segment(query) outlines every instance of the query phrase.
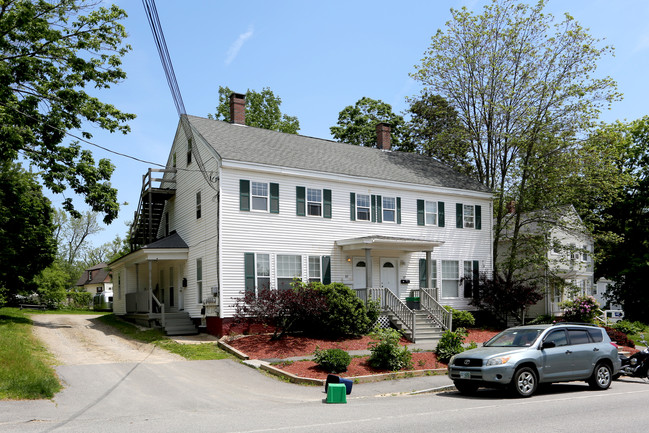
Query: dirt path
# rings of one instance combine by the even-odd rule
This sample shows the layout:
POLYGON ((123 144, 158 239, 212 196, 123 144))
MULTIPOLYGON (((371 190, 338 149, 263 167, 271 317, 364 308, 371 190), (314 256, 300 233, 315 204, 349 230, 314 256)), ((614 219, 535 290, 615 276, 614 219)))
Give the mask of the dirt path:
POLYGON ((34 323, 34 333, 57 359, 61 363, 65 365, 78 365, 139 362, 148 363, 164 363, 185 360, 178 355, 172 354, 153 345, 131 341, 116 333, 113 328, 104 324, 97 320, 97 315, 39 315, 30 316, 34 323))

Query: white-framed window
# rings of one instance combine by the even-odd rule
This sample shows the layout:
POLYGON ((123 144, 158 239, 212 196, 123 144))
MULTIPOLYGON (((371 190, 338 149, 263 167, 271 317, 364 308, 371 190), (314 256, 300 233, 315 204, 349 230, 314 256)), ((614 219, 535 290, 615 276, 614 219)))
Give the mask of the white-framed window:
POLYGON ((280 255, 278 254, 276 258, 277 286, 277 290, 287 290, 291 288, 291 284, 294 278, 302 278, 302 263, 300 255, 280 255))
POLYGON ((474 228, 475 226, 475 209, 474 205, 464 205, 463 208, 463 223, 465 228, 474 228))
POLYGON ((396 197, 382 197, 382 204, 383 222, 396 222, 396 197))
POLYGON ((584 262, 588 262, 589 260, 589 253, 590 249, 589 249, 588 245, 583 245, 582 257, 582 261, 584 262))
POLYGON ((459 262, 455 260, 442 260, 442 297, 459 297, 459 283, 460 279, 459 274, 459 262))
POLYGON ((202 258, 198 258, 197 260, 196 258, 196 270, 197 292, 197 300, 198 304, 203 302, 202 297, 203 299, 203 285, 202 258))
POLYGON ((371 204, 370 195, 360 194, 356 194, 356 220, 370 221, 371 215, 371 204))
POLYGON ((320 189, 307 188, 307 214, 313 216, 322 216, 322 190, 320 189))
POLYGON ((438 224, 438 206, 436 201, 425 201, 425 224, 435 226, 438 224))
POLYGON ((255 286, 258 293, 263 290, 270 289, 270 258, 269 254, 258 253, 256 256, 256 271, 255 269, 256 282, 255 286))
POLYGON ((202 206, 201 193, 199 190, 196 194, 196 219, 200 219, 201 218, 202 210, 202 206))
POLYGON ((259 182, 251 181, 251 206, 252 210, 264 211, 268 211, 268 183, 263 182, 259 182))
POLYGON ((309 272, 308 277, 309 282, 322 282, 321 267, 321 256, 309 256, 308 259, 309 268, 308 269, 309 272))

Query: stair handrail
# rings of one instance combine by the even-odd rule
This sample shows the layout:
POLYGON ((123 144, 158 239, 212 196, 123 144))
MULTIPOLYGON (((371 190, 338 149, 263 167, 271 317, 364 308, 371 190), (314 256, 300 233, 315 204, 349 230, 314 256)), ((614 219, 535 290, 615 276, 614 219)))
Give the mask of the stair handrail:
POLYGON ((416 317, 415 312, 408 308, 405 303, 388 288, 383 288, 383 301, 382 305, 384 309, 388 310, 394 314, 401 322, 406 329, 410 330, 412 341, 416 341, 416 317))
POLYGON ((432 319, 446 330, 452 330, 452 312, 446 310, 435 298, 432 293, 433 289, 422 289, 420 291, 420 308, 428 312, 432 319))
POLYGON ((161 325, 164 329, 166 325, 165 311, 165 307, 163 302, 162 304, 152 292, 151 296, 154 302, 160 307, 161 315, 161 325))

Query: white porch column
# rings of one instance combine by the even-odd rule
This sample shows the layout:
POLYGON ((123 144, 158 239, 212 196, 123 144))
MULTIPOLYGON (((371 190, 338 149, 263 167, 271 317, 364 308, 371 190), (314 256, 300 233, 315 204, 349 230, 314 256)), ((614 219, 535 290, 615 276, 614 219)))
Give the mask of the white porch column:
POLYGON ((372 266, 371 251, 368 247, 365 250, 366 273, 366 288, 373 288, 372 275, 372 266))
POLYGON ((431 258, 431 251, 426 251, 426 277, 427 275, 426 282, 426 287, 429 289, 433 288, 432 283, 432 279, 431 258))
POLYGON ((152 287, 152 261, 148 259, 148 281, 149 301, 149 313, 152 313, 153 298, 152 287))

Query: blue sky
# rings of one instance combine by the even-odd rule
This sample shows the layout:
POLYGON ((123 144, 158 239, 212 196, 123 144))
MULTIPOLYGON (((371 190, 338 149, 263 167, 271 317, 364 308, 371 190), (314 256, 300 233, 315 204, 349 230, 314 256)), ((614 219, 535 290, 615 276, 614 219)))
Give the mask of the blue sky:
MULTIPOLYGON (((408 76, 420 62, 433 34, 450 19, 450 8, 466 7, 479 13, 487 1, 439 0, 366 1, 362 0, 293 1, 231 0, 156 0, 157 8, 186 109, 189 114, 203 116, 216 111, 219 84, 243 93, 248 89, 260 90, 269 86, 282 100, 282 112, 299 118, 302 135, 331 139, 329 128, 335 125, 339 111, 365 96, 391 104, 395 113, 406 110, 405 97, 419 94, 420 86, 408 76)), ((138 116, 131 124, 132 132, 127 135, 105 133, 98 129, 92 129, 94 143, 151 162, 162 164, 166 162, 177 124, 178 118, 141 2, 137 0, 115 0, 130 16, 124 21, 133 50, 125 57, 123 67, 129 77, 124 82, 98 94, 100 98, 138 116)), ((545 10, 560 18, 567 11, 594 36, 615 47, 615 55, 599 62, 598 75, 613 77, 625 98, 600 116, 602 121, 633 120, 648 114, 645 103, 649 98, 646 76, 649 69, 649 4, 646 0, 551 0, 545 10)), ((118 189, 119 202, 129 202, 121 208, 119 219, 89 240, 96 246, 124 235, 137 207, 142 176, 151 165, 112 154, 85 144, 97 158, 109 157, 117 167, 112 182, 118 189)), ((60 207, 61 197, 51 197, 55 206, 60 207)), ((78 197, 74 202, 83 205, 78 197)))

